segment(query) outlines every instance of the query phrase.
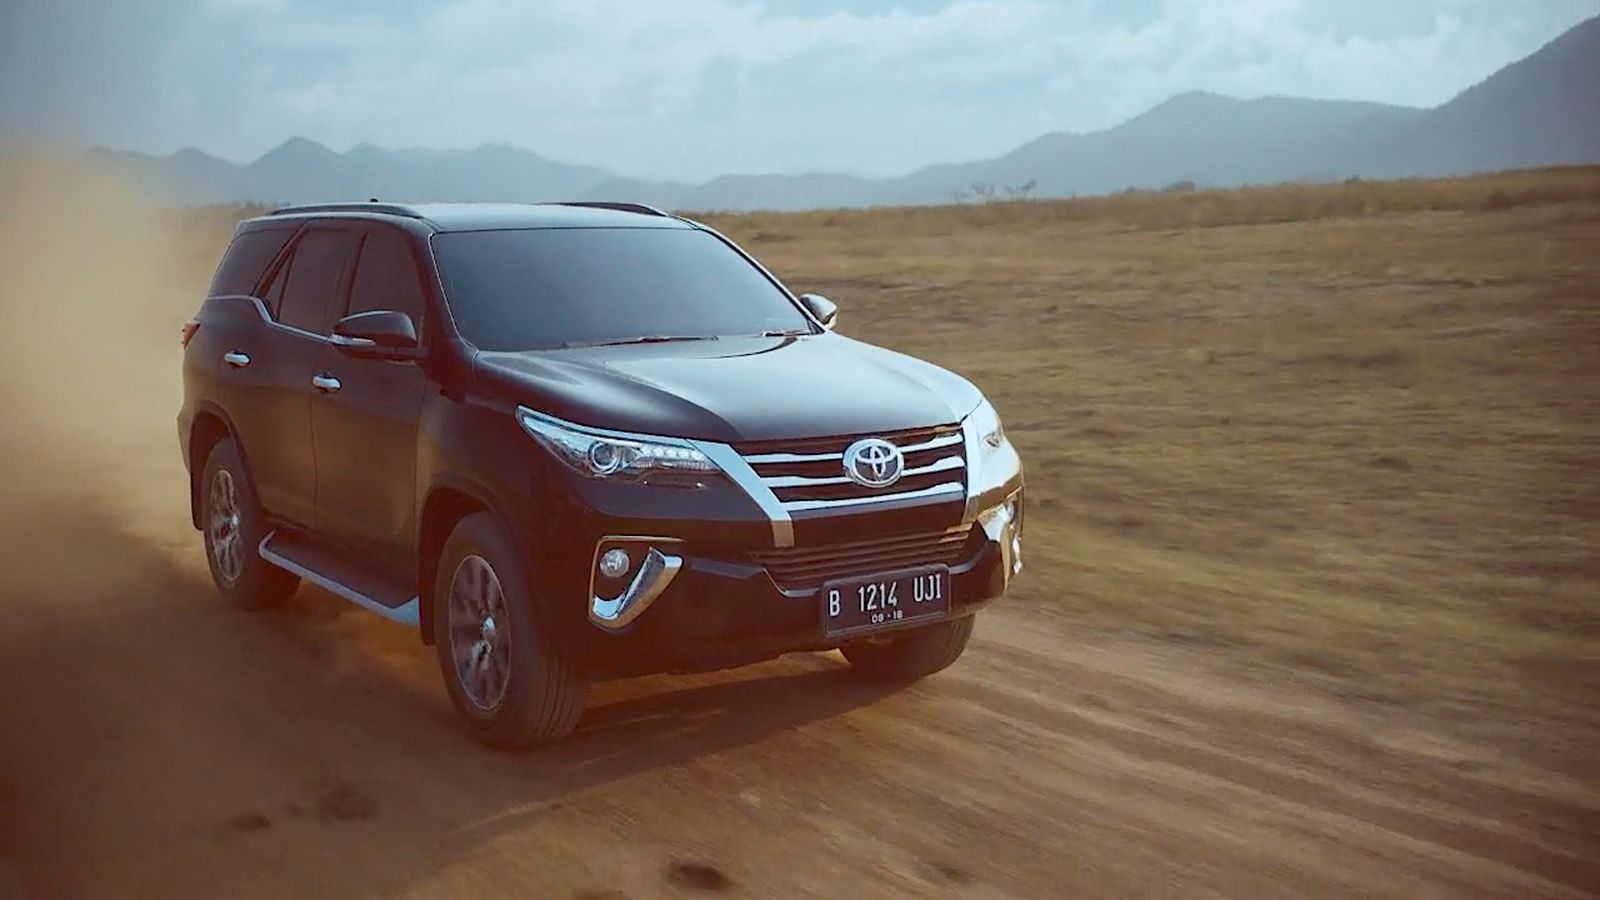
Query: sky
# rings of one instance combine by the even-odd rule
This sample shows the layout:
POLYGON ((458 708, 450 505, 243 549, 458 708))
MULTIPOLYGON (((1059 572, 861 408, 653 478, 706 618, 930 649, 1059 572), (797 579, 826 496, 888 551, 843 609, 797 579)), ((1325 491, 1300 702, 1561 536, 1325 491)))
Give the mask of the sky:
POLYGON ((190 146, 242 163, 297 135, 342 151, 364 141, 386 147, 468 148, 487 143, 515 144, 556 160, 602 166, 629 176, 696 181, 727 173, 903 174, 925 165, 994 157, 1045 133, 1109 128, 1184 90, 1207 90, 1241 97, 1292 95, 1433 107, 1600 11, 1598 0, 624 0, 0 0, 0 137, 166 153, 190 146))

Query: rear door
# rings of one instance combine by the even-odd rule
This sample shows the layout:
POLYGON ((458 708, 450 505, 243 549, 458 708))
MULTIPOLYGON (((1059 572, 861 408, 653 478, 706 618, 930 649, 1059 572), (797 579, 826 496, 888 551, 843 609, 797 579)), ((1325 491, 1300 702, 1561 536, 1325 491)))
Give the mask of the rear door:
POLYGON ((305 527, 315 522, 316 479, 311 420, 312 377, 329 346, 327 339, 336 309, 341 309, 357 233, 337 223, 311 223, 297 234, 288 252, 266 279, 261 293, 271 319, 240 342, 224 360, 222 380, 231 388, 224 402, 240 438, 262 504, 271 515, 305 527))
MULTIPOLYGON (((346 355, 330 344, 322 352, 317 373, 321 386, 311 400, 317 475, 317 532, 390 568, 409 569, 414 551, 419 416, 427 381, 420 362, 362 359, 346 355)), ((349 299, 335 317, 384 309, 409 314, 426 344, 428 329, 423 269, 407 234, 391 226, 371 223, 361 230, 349 299)))

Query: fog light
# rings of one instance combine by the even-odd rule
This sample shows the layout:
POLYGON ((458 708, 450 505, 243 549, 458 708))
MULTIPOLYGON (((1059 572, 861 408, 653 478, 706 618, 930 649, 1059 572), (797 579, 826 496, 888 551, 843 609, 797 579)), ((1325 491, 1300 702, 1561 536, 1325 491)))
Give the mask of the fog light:
POLYGON ((604 577, 613 579, 622 577, 631 569, 631 560, 626 550, 619 548, 613 548, 602 554, 598 566, 599 573, 604 577))

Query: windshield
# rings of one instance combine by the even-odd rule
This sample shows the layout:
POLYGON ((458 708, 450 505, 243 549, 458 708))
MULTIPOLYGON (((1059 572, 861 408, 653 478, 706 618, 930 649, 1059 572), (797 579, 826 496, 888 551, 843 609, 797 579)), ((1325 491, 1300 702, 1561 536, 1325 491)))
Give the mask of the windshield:
POLYGON ((542 229, 441 233, 433 237, 433 246, 456 325, 463 336, 484 351, 538 350, 648 338, 696 338, 813 330, 807 318, 769 278, 716 236, 697 229, 542 229))

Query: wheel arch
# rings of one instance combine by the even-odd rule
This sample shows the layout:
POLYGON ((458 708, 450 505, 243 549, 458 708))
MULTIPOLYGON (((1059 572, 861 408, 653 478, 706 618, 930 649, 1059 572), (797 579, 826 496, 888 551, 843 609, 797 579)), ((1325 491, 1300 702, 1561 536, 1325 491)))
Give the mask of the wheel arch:
POLYGON ((202 527, 200 519, 200 484, 206 462, 215 446, 225 439, 233 439, 245 469, 246 476, 250 478, 250 465, 244 448, 239 442, 231 420, 223 410, 211 404, 205 404, 198 409, 190 426, 188 449, 189 492, 192 525, 197 529, 202 527))
POLYGON ((444 546, 457 524, 469 515, 484 511, 504 522, 489 491, 472 482, 451 478, 438 481, 428 490, 418 521, 417 579, 419 607, 419 628, 424 644, 434 644, 433 616, 435 577, 444 546))

